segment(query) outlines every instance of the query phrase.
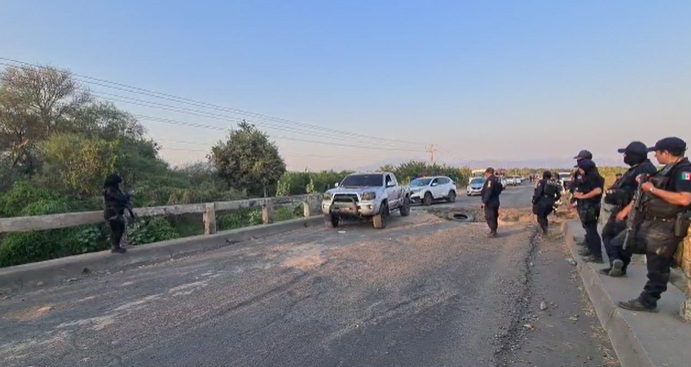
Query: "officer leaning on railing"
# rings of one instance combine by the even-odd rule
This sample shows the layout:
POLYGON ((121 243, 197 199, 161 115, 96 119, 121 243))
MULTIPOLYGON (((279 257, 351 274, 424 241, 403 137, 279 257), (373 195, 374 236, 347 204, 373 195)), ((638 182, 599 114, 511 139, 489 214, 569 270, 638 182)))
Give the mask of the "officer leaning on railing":
POLYGON ((619 235, 614 240, 631 252, 646 255, 648 281, 639 297, 625 302, 619 302, 618 306, 629 310, 655 312, 662 293, 667 290, 671 268, 674 264, 674 255, 679 244, 687 234, 689 226, 689 212, 691 208, 691 162, 684 156, 687 146, 681 138, 671 137, 658 141, 654 147, 648 149, 649 153, 654 151, 657 162, 666 166, 645 182, 640 183, 641 198, 638 212, 632 212, 633 203, 629 204, 617 214, 617 219, 622 221, 629 215, 640 214, 640 221, 635 224, 633 236, 629 232, 630 246, 625 240, 628 229, 619 235))
POLYGON ((103 193, 104 203, 104 218, 109 224, 111 231, 110 240, 111 248, 111 252, 116 253, 127 253, 126 249, 121 246, 121 241, 126 229, 125 210, 127 209, 134 219, 134 214, 130 202, 130 195, 123 192, 121 188, 123 183, 123 178, 116 174, 111 174, 105 180, 103 193))

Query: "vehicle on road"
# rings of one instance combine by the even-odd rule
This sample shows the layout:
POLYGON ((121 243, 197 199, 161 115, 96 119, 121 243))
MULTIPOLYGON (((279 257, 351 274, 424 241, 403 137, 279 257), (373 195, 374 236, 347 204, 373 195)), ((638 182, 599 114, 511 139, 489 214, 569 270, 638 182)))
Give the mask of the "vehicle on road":
POLYGON ((470 184, 471 181, 476 178, 483 178, 485 174, 486 170, 487 169, 476 169, 471 171, 471 174, 469 178, 468 184, 470 184))
POLYGON ((375 228, 382 229, 386 227, 391 211, 398 210, 402 216, 409 216, 411 203, 409 188, 399 184, 394 174, 389 172, 376 172, 374 173, 361 173, 348 175, 334 188, 326 191, 323 195, 321 207, 327 227, 333 228, 338 226, 341 219, 371 218, 375 228))
POLYGON ((422 177, 414 179, 410 184, 410 195, 412 203, 421 203, 427 207, 437 200, 445 200, 448 202, 455 202, 457 194, 457 188, 455 182, 450 178, 446 176, 433 176, 429 177, 422 177))
POLYGON ((520 184, 520 178, 517 176, 507 176, 506 179, 506 183, 507 185, 516 186, 520 184))
POLYGON ((486 178, 482 177, 478 177, 471 179, 470 183, 467 187, 466 190, 467 196, 481 195, 480 194, 481 190, 485 182, 486 178))
POLYGON ((568 190, 571 182, 571 172, 558 172, 559 179, 559 183, 563 189, 564 190, 568 190))

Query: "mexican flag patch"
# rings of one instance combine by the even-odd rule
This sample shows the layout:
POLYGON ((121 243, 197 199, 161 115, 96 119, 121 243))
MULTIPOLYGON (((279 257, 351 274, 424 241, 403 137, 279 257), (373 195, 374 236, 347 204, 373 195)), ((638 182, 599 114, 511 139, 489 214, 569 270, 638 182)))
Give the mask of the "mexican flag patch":
POLYGON ((681 176, 681 180, 691 180, 691 173, 689 172, 682 172, 681 176))

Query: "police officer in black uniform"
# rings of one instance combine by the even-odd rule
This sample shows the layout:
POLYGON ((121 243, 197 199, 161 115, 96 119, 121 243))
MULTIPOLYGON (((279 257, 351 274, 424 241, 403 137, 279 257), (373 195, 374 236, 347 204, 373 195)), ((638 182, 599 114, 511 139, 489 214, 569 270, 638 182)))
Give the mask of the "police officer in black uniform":
POLYGON ((503 190, 503 188, 497 177, 495 176, 493 168, 490 167, 486 169, 485 176, 486 179, 481 190, 482 205, 486 221, 490 229, 489 237, 496 237, 497 233, 500 201, 499 200, 499 196, 503 190))
POLYGON ((116 174, 111 174, 106 179, 104 185, 104 189, 102 193, 104 198, 104 218, 108 223, 111 229, 110 240, 112 253, 127 253, 126 249, 119 245, 126 229, 126 224, 124 216, 124 211, 129 207, 130 197, 121 190, 121 185, 123 182, 122 177, 116 174))
POLYGON ((647 147, 644 143, 637 141, 633 141, 625 148, 617 151, 624 154, 624 163, 631 167, 606 191, 604 200, 606 204, 612 205, 613 209, 610 214, 606 224, 602 231, 602 239, 604 246, 609 258, 609 267, 599 271, 603 274, 618 277, 626 274, 626 270, 631 261, 631 254, 623 250, 620 242, 617 246, 613 245, 612 240, 626 229, 626 223, 622 221, 617 221, 617 214, 630 203, 638 186, 636 179, 639 175, 652 175, 656 173, 657 169, 647 157, 648 153, 647 147))
MULTIPOLYGON (((573 177, 571 181, 570 187, 568 188, 572 197, 572 201, 574 201, 573 194, 575 193, 575 189, 579 181, 581 181, 582 177, 578 169, 573 172, 573 177)), ((585 159, 592 160, 593 158, 592 153, 587 150, 581 150, 574 158, 577 164, 573 168, 578 168, 578 163, 585 159)))
POLYGON ((545 236, 548 232, 548 216, 554 209, 555 202, 560 199, 561 196, 558 185, 554 179, 552 173, 548 171, 544 171, 542 179, 538 183, 535 189, 532 201, 533 205, 533 213, 537 215, 537 220, 545 236))
POLYGON ((578 252, 584 256, 583 260, 587 262, 603 263, 601 240, 597 229, 601 207, 601 199, 604 192, 604 179, 599 173, 595 163, 589 159, 583 159, 578 162, 578 170, 579 178, 574 189, 574 197, 577 203, 577 208, 580 220, 586 232, 585 238, 586 246, 585 250, 578 252))
MULTIPOLYGON (((639 297, 625 302, 619 302, 618 306, 630 310, 655 312, 662 293, 666 291, 670 276, 670 270, 674 262, 674 254, 679 244, 686 235, 689 227, 689 211, 691 207, 691 162, 684 156, 687 146, 681 138, 669 137, 658 141, 649 151, 654 151, 657 161, 666 166, 647 181, 639 184, 642 194, 641 207, 642 221, 637 225, 631 249, 633 253, 646 254, 648 281, 639 297)), ((624 220, 634 206, 630 204, 618 214, 617 219, 624 220)), ((620 235, 615 239, 619 240, 625 236, 620 235)))

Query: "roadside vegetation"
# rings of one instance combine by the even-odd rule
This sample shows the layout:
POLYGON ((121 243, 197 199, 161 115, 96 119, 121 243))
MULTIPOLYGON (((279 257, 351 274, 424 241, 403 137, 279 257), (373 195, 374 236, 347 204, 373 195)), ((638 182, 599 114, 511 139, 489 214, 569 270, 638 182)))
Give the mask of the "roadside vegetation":
MULTIPOLYGON (((210 150, 206 161, 173 168, 159 156, 161 145, 146 135, 146 130, 135 116, 109 102, 98 98, 69 71, 48 67, 7 67, 0 74, 0 217, 32 216, 102 209, 101 189, 105 176, 113 172, 122 174, 128 190, 134 191, 133 206, 138 207, 238 200, 254 197, 297 195, 322 192, 351 172, 345 171, 289 172, 278 148, 265 133, 249 122, 242 122, 210 150)), ((0 267, 27 263, 106 249, 108 233, 105 224, 23 233, 0 233, 0 267)), ((130 241, 138 245, 198 234, 202 231, 201 214, 172 217, 144 218, 127 230, 130 241)), ((470 168, 429 165, 424 162, 411 161, 403 164, 383 166, 381 170, 393 171, 404 184, 419 175, 445 175, 454 179, 463 189, 470 173, 470 168)), ((257 210, 246 209, 217 215, 218 229, 223 230, 261 224, 261 213, 257 210)), ((276 220, 287 220, 302 216, 302 206, 288 206, 276 209, 276 220)), ((512 170, 512 174, 527 175, 543 171, 539 169, 512 170)), ((622 169, 604 168, 600 171, 609 178, 622 169)))

